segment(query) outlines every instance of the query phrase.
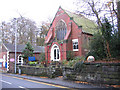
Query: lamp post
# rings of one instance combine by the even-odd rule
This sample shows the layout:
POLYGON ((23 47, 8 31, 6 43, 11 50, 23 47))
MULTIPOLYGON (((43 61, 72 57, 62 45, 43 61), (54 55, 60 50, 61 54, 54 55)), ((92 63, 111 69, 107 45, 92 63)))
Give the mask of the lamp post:
POLYGON ((16 58, 17 54, 16 56, 17 48, 17 22, 16 18, 14 18, 15 22, 15 74, 16 72, 16 58))

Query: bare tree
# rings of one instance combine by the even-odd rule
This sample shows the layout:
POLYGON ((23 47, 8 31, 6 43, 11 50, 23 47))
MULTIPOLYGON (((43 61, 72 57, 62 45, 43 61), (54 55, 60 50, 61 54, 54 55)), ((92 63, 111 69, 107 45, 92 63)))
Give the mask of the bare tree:
MULTIPOLYGON (((120 1, 116 0, 110 0, 107 4, 106 6, 109 8, 110 13, 112 21, 112 25, 116 27, 115 25, 117 25, 118 29, 119 36, 120 34, 120 1), (114 20, 118 19, 117 20, 117 21, 114 20), (118 23, 116 24, 113 23, 118 23)), ((114 29, 113 28, 113 30, 114 30, 114 29)))
MULTIPOLYGON (((21 16, 22 17, 17 18, 17 35, 18 39, 17 37, 18 40, 17 40, 19 44, 25 44, 29 41, 33 46, 36 42, 35 35, 36 32, 35 32, 37 28, 35 22, 31 20, 21 16)), ((13 18, 11 21, 12 32, 14 32, 14 27, 16 26, 14 26, 16 22, 15 21, 13 18)))
POLYGON ((16 18, 17 22, 14 20, 16 19, 13 19, 9 22, 8 23, 4 22, 2 22, 0 26, 2 26, 0 28, 2 32, 2 41, 5 43, 14 43, 15 37, 15 32, 14 34, 15 30, 14 32, 15 28, 15 24, 16 22, 17 24, 17 43, 20 44, 26 44, 28 41, 33 45, 37 44, 36 43, 36 39, 35 34, 36 36, 36 30, 38 29, 35 22, 31 20, 21 16, 18 18, 16 18))
MULTIPOLYGON (((117 9, 119 9, 119 5, 120 6, 119 4, 117 8, 116 6, 116 1, 114 0, 105 0, 107 1, 99 0, 77 0, 77 3, 76 3, 78 6, 78 11, 77 12, 81 14, 83 14, 89 18, 91 19, 92 17, 94 21, 95 19, 96 21, 96 22, 100 28, 102 25, 102 19, 103 21, 104 17, 107 17, 111 23, 111 24, 116 27, 115 24, 116 26, 116 21, 115 21, 117 17, 115 17, 120 15, 118 15, 119 13, 118 14, 117 9)), ((114 31, 114 27, 113 28, 114 31)))
POLYGON ((117 13, 118 25, 119 35, 120 37, 120 0, 117 2, 117 13))
MULTIPOLYGON (((77 4, 78 6, 79 4, 80 9, 78 9, 78 13, 83 14, 89 17, 94 17, 92 18, 96 19, 96 21, 99 27, 101 27, 105 30, 103 31, 107 30, 108 32, 108 27, 105 27, 105 26, 102 20, 103 20, 106 16, 109 21, 111 25, 112 24, 113 27, 112 30, 115 31, 117 26, 118 28, 118 36, 120 36, 120 1, 116 2, 118 0, 105 0, 107 1, 99 0, 76 0, 78 1, 77 4)), ((111 57, 110 48, 110 44, 111 43, 107 42, 111 40, 107 40, 103 43, 105 44, 105 49, 109 57, 111 57)), ((103 35, 103 39, 105 39, 104 37, 103 35)))
POLYGON ((38 31, 39 29, 39 33, 37 35, 37 40, 36 38, 37 43, 36 41, 37 45, 44 46, 45 37, 46 37, 48 31, 50 26, 50 22, 49 21, 47 22, 42 22, 42 23, 39 28, 38 31))
POLYGON ((11 28, 11 26, 9 22, 8 23, 4 22, 3 21, 0 25, 0 28, 2 36, 1 39, 2 37, 2 42, 4 43, 11 42, 11 35, 12 35, 10 30, 11 28))

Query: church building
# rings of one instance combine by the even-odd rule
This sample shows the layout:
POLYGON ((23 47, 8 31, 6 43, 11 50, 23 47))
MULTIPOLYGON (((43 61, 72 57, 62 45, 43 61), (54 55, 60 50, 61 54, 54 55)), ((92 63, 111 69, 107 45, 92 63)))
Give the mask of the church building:
POLYGON ((90 38, 91 37, 92 37, 96 29, 96 24, 92 21, 83 16, 83 15, 72 13, 59 7, 59 8, 53 20, 51 25, 50 26, 49 30, 45 39, 45 45, 46 43, 45 50, 45 57, 49 64, 52 61, 59 61, 66 60, 67 58, 67 52, 71 51, 73 52, 75 56, 85 56, 86 52, 87 54, 89 50, 88 49, 90 38))

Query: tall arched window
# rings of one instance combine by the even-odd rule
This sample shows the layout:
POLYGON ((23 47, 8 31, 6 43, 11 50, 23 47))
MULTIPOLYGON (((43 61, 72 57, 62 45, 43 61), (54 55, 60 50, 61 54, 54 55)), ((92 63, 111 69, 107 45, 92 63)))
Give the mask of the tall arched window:
POLYGON ((67 32, 67 28, 66 23, 62 20, 58 21, 58 23, 56 25, 56 34, 57 40, 63 40, 64 39, 67 32))
POLYGON ((59 45, 54 44, 51 49, 51 60, 55 61, 59 61, 60 59, 60 50, 58 46, 59 45))

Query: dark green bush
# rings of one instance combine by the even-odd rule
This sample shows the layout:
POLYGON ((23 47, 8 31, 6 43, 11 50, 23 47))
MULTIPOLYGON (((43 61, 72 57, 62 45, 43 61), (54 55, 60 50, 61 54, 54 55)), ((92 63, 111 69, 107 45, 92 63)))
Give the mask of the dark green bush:
POLYGON ((67 61, 73 60, 75 56, 73 51, 67 51, 67 55, 66 58, 67 56, 67 61))
POLYGON ((83 61, 80 61, 76 63, 73 67, 76 72, 80 72, 82 70, 83 66, 83 61))

